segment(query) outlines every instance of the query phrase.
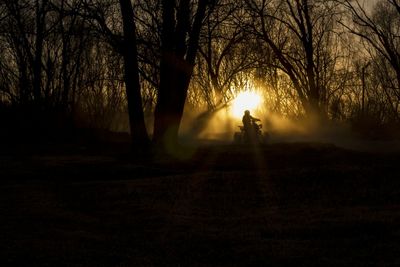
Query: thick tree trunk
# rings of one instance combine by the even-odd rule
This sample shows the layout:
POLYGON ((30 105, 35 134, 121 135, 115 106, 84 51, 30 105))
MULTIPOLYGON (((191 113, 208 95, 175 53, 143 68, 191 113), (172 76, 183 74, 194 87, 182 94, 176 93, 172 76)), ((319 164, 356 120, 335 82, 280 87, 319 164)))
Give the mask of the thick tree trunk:
POLYGON ((159 149, 169 152, 176 149, 178 144, 178 133, 182 117, 187 96, 188 89, 192 75, 196 56, 201 28, 207 6, 210 2, 206 0, 199 1, 195 17, 192 27, 190 27, 189 10, 190 5, 190 0, 181 0, 176 19, 175 14, 176 2, 171 0, 163 0, 163 19, 162 46, 162 56, 160 66, 160 83, 156 108, 155 112, 154 131, 154 142, 159 149))
POLYGON ((180 60, 172 55, 165 55, 162 65, 161 74, 161 79, 157 104, 155 112, 154 133, 154 141, 157 146, 161 146, 161 149, 176 147, 179 128, 182 117, 188 89, 193 69, 193 65, 188 64, 185 60, 180 60))
POLYGON ((149 139, 145 123, 140 86, 137 53, 136 38, 133 8, 130 0, 119 0, 123 21, 124 39, 122 45, 122 49, 124 64, 126 90, 128 106, 129 120, 131 134, 132 148, 135 150, 141 150, 146 149, 149 144, 149 139))

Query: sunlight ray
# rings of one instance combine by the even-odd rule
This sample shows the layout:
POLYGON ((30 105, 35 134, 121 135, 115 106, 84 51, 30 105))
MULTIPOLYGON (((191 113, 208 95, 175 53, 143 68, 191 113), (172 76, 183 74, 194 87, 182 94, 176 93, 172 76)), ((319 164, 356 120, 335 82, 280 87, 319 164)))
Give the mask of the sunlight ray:
POLYGON ((233 116, 237 118, 241 118, 242 117, 245 110, 249 110, 252 113, 260 106, 261 102, 261 97, 258 93, 251 91, 245 91, 240 93, 239 93, 232 103, 232 108, 231 108, 233 116))

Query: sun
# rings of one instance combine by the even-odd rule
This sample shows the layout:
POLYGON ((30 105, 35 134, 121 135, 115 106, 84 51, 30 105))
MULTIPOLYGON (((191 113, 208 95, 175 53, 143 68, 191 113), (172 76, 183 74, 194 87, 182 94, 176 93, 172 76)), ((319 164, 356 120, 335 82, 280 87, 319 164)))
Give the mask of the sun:
POLYGON ((235 99, 233 101, 231 108, 233 116, 237 118, 241 118, 243 115, 245 110, 248 110, 252 113, 258 108, 261 102, 261 96, 255 92, 251 91, 245 91, 240 93, 239 93, 235 99))

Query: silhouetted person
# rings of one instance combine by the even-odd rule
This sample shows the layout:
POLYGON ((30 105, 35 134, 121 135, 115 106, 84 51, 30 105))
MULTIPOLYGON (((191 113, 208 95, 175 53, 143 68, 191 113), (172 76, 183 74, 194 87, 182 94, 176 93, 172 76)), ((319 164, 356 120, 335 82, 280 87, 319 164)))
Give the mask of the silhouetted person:
POLYGON ((257 124, 255 123, 258 121, 260 121, 260 119, 252 117, 249 110, 246 110, 242 119, 242 122, 244 127, 245 133, 245 137, 247 141, 253 140, 256 135, 258 128, 257 124))

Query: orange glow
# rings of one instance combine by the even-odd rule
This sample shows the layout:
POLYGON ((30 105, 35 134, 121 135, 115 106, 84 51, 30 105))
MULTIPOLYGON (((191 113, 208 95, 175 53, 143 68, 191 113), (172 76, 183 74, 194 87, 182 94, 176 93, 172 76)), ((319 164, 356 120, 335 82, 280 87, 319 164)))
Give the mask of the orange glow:
POLYGON ((250 91, 246 91, 238 94, 236 98, 234 99, 231 107, 231 111, 234 117, 239 118, 243 116, 245 110, 249 110, 252 114, 258 108, 261 103, 261 96, 255 92, 250 91))

